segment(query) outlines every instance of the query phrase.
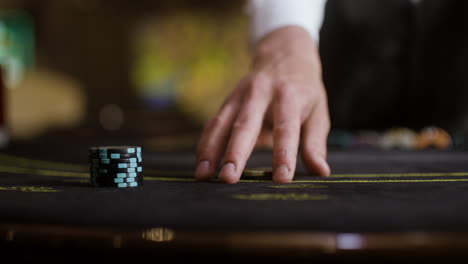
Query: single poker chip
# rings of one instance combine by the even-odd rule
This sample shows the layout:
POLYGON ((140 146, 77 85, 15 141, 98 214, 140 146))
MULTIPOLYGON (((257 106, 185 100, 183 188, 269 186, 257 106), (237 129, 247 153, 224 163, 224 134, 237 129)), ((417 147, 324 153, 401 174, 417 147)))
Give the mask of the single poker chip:
POLYGON ((117 178, 123 178, 138 177, 143 176, 143 172, 105 172, 93 169, 90 173, 91 176, 104 177, 110 178, 108 177, 117 178))
POLYGON ((137 179, 133 178, 125 179, 121 178, 117 178, 115 179, 91 179, 90 183, 95 186, 102 186, 113 187, 117 187, 118 184, 123 183, 136 183, 140 185, 143 184, 143 179, 137 179))
POLYGON ((93 184, 101 184, 99 185, 106 184, 112 184, 121 183, 136 182, 140 183, 143 182, 143 178, 139 177, 141 178, 91 178, 90 181, 93 184))
POLYGON ((101 179, 105 180, 112 179, 119 179, 117 178, 126 179, 133 178, 140 179, 144 179, 144 175, 142 174, 130 175, 132 174, 127 175, 123 175, 121 174, 117 175, 113 175, 109 174, 110 175, 105 174, 93 173, 91 175, 90 173, 90 178, 97 179, 101 179))
POLYGON ((137 177, 133 178, 94 178, 92 182, 100 184, 105 184, 122 183, 137 182, 141 182, 143 181, 143 177, 137 177))
POLYGON ((140 158, 142 157, 141 152, 137 153, 126 154, 118 153, 101 153, 103 154, 95 153, 90 153, 89 156, 90 158, 109 159, 123 159, 136 158, 140 158))
POLYGON ((95 183, 94 185, 97 187, 105 187, 120 188, 137 187, 142 186, 143 182, 131 182, 129 183, 95 183))
POLYGON ((140 163, 142 162, 142 158, 136 158, 118 159, 113 159, 95 158, 91 158, 90 161, 91 163, 96 164, 108 164, 127 163, 140 163))
POLYGON ((128 179, 133 179, 128 181, 141 181, 145 178, 144 177, 143 175, 138 175, 134 177, 118 177, 114 175, 106 175, 92 174, 90 177, 91 180, 96 181, 111 181, 117 179, 122 179, 126 180, 128 179))
POLYGON ((141 177, 144 175, 141 173, 135 172, 131 172, 109 173, 103 173, 96 171, 92 171, 91 173, 91 177, 95 177, 114 178, 126 178, 137 177, 141 177))
POLYGON ((95 167, 110 169, 119 169, 134 168, 141 167, 141 163, 115 163, 111 164, 95 163, 91 163, 91 167, 97 168, 95 167))
POLYGON ((91 154, 106 154, 113 153, 128 154, 141 153, 142 151, 141 147, 137 146, 99 146, 97 147, 91 147, 89 150, 91 154))
POLYGON ((99 178, 106 179, 127 178, 136 178, 143 179, 144 177, 144 175, 140 173, 127 173, 109 174, 105 174, 93 172, 94 173, 90 173, 90 178, 101 179, 99 178))
POLYGON ((140 173, 144 170, 143 169, 140 165, 139 167, 125 168, 113 168, 95 167, 91 167, 91 171, 94 172, 106 174, 111 173, 133 173, 135 172, 140 173))

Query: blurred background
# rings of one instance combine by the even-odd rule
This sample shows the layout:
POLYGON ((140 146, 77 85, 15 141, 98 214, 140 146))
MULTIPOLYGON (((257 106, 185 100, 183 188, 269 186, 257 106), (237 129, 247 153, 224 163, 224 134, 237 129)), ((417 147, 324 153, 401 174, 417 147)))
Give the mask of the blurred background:
MULTIPOLYGON (((147 137, 149 143, 159 148, 179 146, 193 146, 203 125, 215 112, 249 67, 250 61, 246 1, 184 0, 116 0, 0 0, 0 63, 6 88, 0 97, 4 105, 5 125, 0 132, 0 145, 8 140, 23 141, 63 132, 90 138, 127 135, 147 137)), ((468 2, 457 0, 426 0, 422 1, 396 0, 328 0, 319 45, 332 122, 331 145, 346 146, 397 146, 414 149, 418 141, 431 142, 442 135, 446 143, 448 135, 460 132, 459 141, 464 144, 468 129, 468 80, 464 71, 468 68, 468 24, 465 14, 468 9, 468 2), (373 130, 382 134, 357 134, 362 130, 373 130), (443 133, 434 134, 432 127, 443 128, 443 133), (431 133, 418 133, 428 127, 431 133), (391 144, 381 143, 390 137, 391 144)), ((272 145, 266 138, 266 145, 272 145)))
POLYGON ((69 1, 49 0, 42 1, 2 0, 0 4, 0 63, 7 88, 5 93, 7 131, 12 140, 28 140, 52 132, 72 130, 76 133, 99 133, 106 135, 129 132, 133 134, 152 135, 177 133, 190 135, 186 140, 193 141, 192 137, 219 106, 229 92, 247 70, 249 63, 247 36, 247 21, 243 1, 163 1, 143 0, 137 1, 73 0, 69 1))

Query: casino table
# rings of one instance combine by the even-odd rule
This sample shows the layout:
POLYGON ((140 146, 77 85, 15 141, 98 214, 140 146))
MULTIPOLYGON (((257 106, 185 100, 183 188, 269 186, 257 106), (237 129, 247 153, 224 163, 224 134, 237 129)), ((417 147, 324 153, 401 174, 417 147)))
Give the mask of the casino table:
MULTIPOLYGON (((105 140, 83 136, 74 138, 49 137, 29 142, 13 142, 0 153, 0 244, 4 257, 10 255, 13 259, 82 261, 91 255, 95 258, 124 260, 144 256, 160 259, 164 257, 173 260, 201 259, 205 261, 216 259, 242 261, 246 259, 269 262, 323 260, 371 260, 373 256, 381 260, 401 260, 465 258, 468 254, 468 153, 460 151, 425 150, 417 151, 357 149, 331 150, 328 157, 333 173, 329 178, 320 178, 307 172, 300 161, 294 181, 288 184, 276 184, 267 176, 250 176, 243 178, 236 184, 223 184, 216 181, 198 182, 193 179, 195 157, 192 149, 160 150, 147 146, 145 141, 134 137, 105 140), (144 185, 134 188, 96 188, 89 183, 88 148, 96 145, 138 145, 143 147, 144 185)), ((267 150, 256 150, 248 162, 248 169, 270 166, 271 152, 267 150)))

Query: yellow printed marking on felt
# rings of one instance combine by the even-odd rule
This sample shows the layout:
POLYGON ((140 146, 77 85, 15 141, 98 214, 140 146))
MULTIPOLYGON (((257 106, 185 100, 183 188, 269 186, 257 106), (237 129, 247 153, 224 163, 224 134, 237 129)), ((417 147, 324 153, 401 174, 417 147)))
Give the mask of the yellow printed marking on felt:
MULTIPOLYGON (((468 176, 468 172, 455 172, 451 173, 400 173, 368 174, 333 174, 328 178, 367 178, 390 177, 451 177, 449 176, 457 177, 468 176)), ((0 165, 0 172, 19 173, 46 176, 71 177, 89 177, 89 172, 78 172, 60 171, 47 169, 27 168, 0 165)), ((356 180, 294 180, 293 183, 413 183, 436 182, 466 182, 468 179, 444 179, 398 180, 356 180)), ((192 171, 158 170, 146 169, 143 174, 148 175, 183 176, 188 176, 192 178, 182 177, 150 177, 146 176, 145 179, 149 180, 166 181, 182 181, 191 182, 195 181, 192 171)), ((33 165, 54 166, 78 169, 87 169, 87 167, 82 165, 35 160, 0 154, 0 159, 19 162, 21 164, 33 165)), ((271 180, 253 180, 241 179, 240 182, 271 182, 271 180)))
MULTIPOLYGON (((451 173, 390 173, 380 174, 376 173, 372 174, 333 174, 326 179, 341 178, 377 178, 381 177, 390 178, 395 177, 393 178, 404 177, 461 177, 468 176, 468 172, 455 172, 451 173)), ((183 176, 194 177, 194 173, 190 171, 175 171, 153 170, 144 170, 145 175, 159 175, 172 176, 170 175, 179 176, 183 176)), ((251 182, 259 181, 262 182, 271 182, 271 180, 255 179, 242 179, 241 177, 240 181, 251 182)), ((293 182, 297 182, 295 179, 293 182)))
POLYGON ((77 172, 72 172, 60 171, 43 169, 25 168, 9 166, 0 165, 0 172, 14 173, 21 174, 28 174, 45 176, 49 176, 70 177, 89 177, 89 173, 77 172))
POLYGON ((324 185, 306 184, 298 184, 293 183, 289 184, 285 184, 268 186, 266 187, 282 189, 295 188, 315 189, 319 189, 328 188, 328 186, 324 185))
POLYGON ((369 174, 333 174, 328 177, 330 178, 335 178, 354 177, 358 178, 371 177, 427 177, 448 176, 468 176, 468 172, 455 172, 451 173, 385 173, 377 174, 379 173, 369 174))
MULTIPOLYGON (((468 179, 425 179, 415 180, 407 179, 404 179, 400 180, 293 180, 293 183, 418 183, 439 182, 468 182, 468 179)), ((263 180, 265 181, 259 180, 241 180, 241 182, 270 182, 270 181, 263 180)))
MULTIPOLYGON (((35 166, 42 167, 46 167, 49 169, 42 169, 42 170, 54 169, 56 170, 67 169, 85 171, 89 171, 89 166, 85 165, 78 164, 57 162, 40 160, 30 159, 15 156, 4 154, 0 154, 0 160, 5 161, 13 162, 21 166, 17 168, 35 166)), ((161 170, 151 169, 146 169, 145 172, 147 174, 161 175, 170 176, 174 175, 175 176, 187 176, 194 177, 194 171, 161 170)), ((1 168, 0 170, 2 172, 4 172, 1 168)), ((80 177, 79 175, 75 177, 80 177)), ((12 171, 5 171, 10 172, 12 171)), ((55 171, 51 170, 49 171, 55 171)))
MULTIPOLYGON (((329 180, 293 180, 293 183, 407 183, 442 182, 467 182, 468 179, 424 179, 414 180, 408 179, 396 180, 384 180, 386 179, 378 180, 337 180, 331 179, 329 180)), ((35 174, 43 176, 73 177, 81 177, 79 178, 89 177, 89 173, 73 172, 67 172, 50 170, 40 169, 33 169, 5 166, 0 165, 0 172, 18 173, 31 174, 35 174)), ((168 181, 173 181, 192 182, 197 181, 193 178, 181 177, 157 177, 145 176, 145 180, 168 181)), ((433 177, 436 176, 464 176, 460 174, 462 173, 456 174, 450 173, 446 174, 439 173, 430 175, 433 177)), ((271 182, 271 180, 242 180, 241 178, 240 182, 271 182)))
POLYGON ((155 175, 174 176, 182 176, 195 177, 195 175, 194 171, 187 171, 169 170, 164 170, 148 169, 144 169, 143 167, 143 172, 147 175, 155 175))
POLYGON ((31 159, 20 157, 4 154, 0 154, 0 160, 5 161, 13 162, 17 165, 30 167, 31 166, 39 166, 39 167, 43 166, 48 168, 53 167, 61 169, 65 169, 82 170, 88 169, 88 166, 77 164, 67 163, 48 161, 31 159))
POLYGON ((31 192, 60 192, 60 190, 57 190, 51 187, 44 187, 26 186, 0 186, 0 191, 12 191, 31 192))
MULTIPOLYGON (((79 172, 69 172, 52 170, 40 169, 35 169, 7 166, 0 165, 0 172, 14 173, 19 174, 27 174, 45 176, 66 177, 89 178, 89 173, 79 172)), ((144 178, 147 180, 171 181, 195 181, 195 178, 177 177, 179 178, 173 177, 152 177, 148 176, 144 178)))
POLYGON ((79 179, 75 180, 62 180, 62 182, 66 182, 77 183, 90 183, 90 180, 88 179, 79 179))
POLYGON ((177 177, 160 177, 144 176, 144 180, 148 180, 163 181, 173 181, 190 182, 195 182, 196 180, 195 178, 177 177))
POLYGON ((325 195, 314 195, 303 193, 253 193, 249 194, 240 194, 232 195, 231 197, 236 199, 247 200, 297 200, 301 201, 310 200, 327 200, 329 196, 325 195))
MULTIPOLYGON (((0 154, 0 160, 11 161, 18 163, 22 166, 42 166, 69 169, 73 169, 87 171, 89 170, 88 166, 79 164, 56 162, 30 159, 4 154, 0 154)), ((459 172, 445 173, 379 173, 351 174, 333 174, 328 178, 350 178, 354 177, 358 178, 377 177, 426 177, 449 176, 468 176, 468 172, 459 172)), ((194 177, 194 172, 185 170, 167 170, 145 169, 145 175, 183 176, 194 177)), ((51 175, 53 174, 57 174, 56 170, 40 169, 35 169, 50 175, 45 176, 65 176, 69 175, 72 177, 83 177, 83 175, 87 176, 85 172, 80 175, 80 172, 60 172, 61 175, 51 175)), ((0 167, 0 172, 15 172, 8 169, 5 171, 0 167)), ((22 167, 15 167, 17 172, 22 167)), ((246 169, 249 170, 257 170, 260 168, 255 168, 253 169, 246 169)), ((245 180, 248 181, 258 181, 256 180, 245 180)), ((27 172, 18 172, 22 174, 27 172)), ((183 179, 174 179, 178 181, 183 179)))

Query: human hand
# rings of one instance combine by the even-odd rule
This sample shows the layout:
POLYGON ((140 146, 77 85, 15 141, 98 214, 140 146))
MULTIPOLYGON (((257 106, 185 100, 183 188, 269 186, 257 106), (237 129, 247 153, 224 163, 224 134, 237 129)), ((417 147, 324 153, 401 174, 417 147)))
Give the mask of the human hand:
POLYGON ((221 160, 221 169, 218 176, 221 181, 227 183, 236 183, 240 178, 248 159, 253 151, 261 130, 271 128, 273 131, 273 182, 287 183, 292 181, 296 167, 297 156, 300 142, 303 162, 311 172, 323 176, 330 175, 330 168, 326 161, 327 147, 326 143, 330 125, 326 92, 322 80, 321 64, 316 44, 305 30, 296 26, 288 26, 276 30, 264 37, 256 47, 251 71, 231 93, 213 119, 207 123, 198 142, 196 180, 207 180, 213 177, 221 160))

